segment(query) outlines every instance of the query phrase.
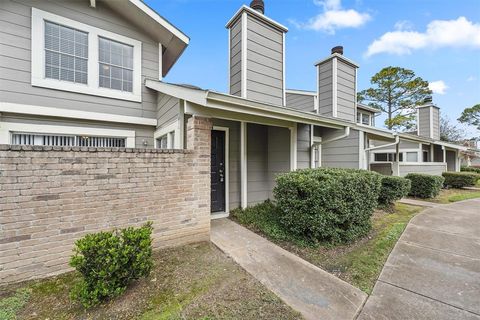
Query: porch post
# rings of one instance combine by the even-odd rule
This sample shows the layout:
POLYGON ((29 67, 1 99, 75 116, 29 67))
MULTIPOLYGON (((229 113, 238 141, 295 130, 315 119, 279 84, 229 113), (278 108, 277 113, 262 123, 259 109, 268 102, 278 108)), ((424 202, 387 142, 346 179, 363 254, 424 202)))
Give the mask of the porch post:
POLYGON ((442 147, 443 155, 443 159, 442 159, 443 161, 441 162, 446 163, 446 149, 443 145, 442 147))
POLYGON ((430 147, 430 162, 435 162, 434 149, 435 151, 434 144, 431 144, 430 147))
POLYGON ((393 171, 394 171, 393 174, 395 176, 400 176, 400 163, 399 154, 400 154, 399 150, 400 146, 399 147, 400 143, 397 143, 396 146, 396 158, 394 164, 395 167, 393 171))
POLYGON ((241 191, 240 189, 241 197, 241 208, 245 209, 247 206, 247 123, 243 121, 240 124, 240 153, 241 185, 241 191))
POLYGON ((290 128, 290 170, 294 172, 297 168, 297 123, 295 123, 293 127, 290 128))

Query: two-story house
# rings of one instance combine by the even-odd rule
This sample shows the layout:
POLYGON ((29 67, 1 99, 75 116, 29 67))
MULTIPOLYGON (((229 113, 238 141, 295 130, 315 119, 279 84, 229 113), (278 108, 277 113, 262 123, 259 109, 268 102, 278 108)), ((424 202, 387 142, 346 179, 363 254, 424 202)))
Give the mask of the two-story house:
POLYGON ((358 64, 343 56, 343 47, 333 47, 331 54, 314 65, 317 78, 316 91, 288 90, 285 84, 285 50, 288 28, 265 15, 265 4, 259 0, 252 1, 251 6, 242 6, 225 25, 228 31, 229 93, 222 93, 187 85, 172 84, 162 81, 188 44, 188 37, 139 0, 104 0, 58 1, 8 0, 0 3, 0 113, 0 143, 107 147, 185 148, 186 120, 191 117, 209 117, 213 123, 211 135, 211 211, 218 216, 226 215, 231 209, 251 205, 271 198, 276 174, 303 168, 330 167, 369 169, 388 174, 403 175, 409 172, 426 172, 438 174, 447 170, 459 170, 459 146, 439 142, 437 108, 430 103, 419 109, 419 135, 399 134, 374 127, 376 110, 356 102, 358 64))

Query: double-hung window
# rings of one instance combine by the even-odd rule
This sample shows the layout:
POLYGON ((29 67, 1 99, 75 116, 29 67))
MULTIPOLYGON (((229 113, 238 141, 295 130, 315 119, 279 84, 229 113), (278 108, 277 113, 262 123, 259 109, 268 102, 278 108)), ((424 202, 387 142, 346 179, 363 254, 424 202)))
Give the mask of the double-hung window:
POLYGON ((54 89, 126 100, 141 102, 141 42, 127 37, 34 8, 32 9, 32 85, 54 89))

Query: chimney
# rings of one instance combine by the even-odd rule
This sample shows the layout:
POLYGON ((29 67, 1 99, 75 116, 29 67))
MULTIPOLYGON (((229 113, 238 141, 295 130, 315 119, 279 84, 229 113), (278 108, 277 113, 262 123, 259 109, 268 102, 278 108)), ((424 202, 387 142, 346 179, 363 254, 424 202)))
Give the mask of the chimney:
POLYGON ((336 46, 331 49, 331 55, 319 61, 315 64, 317 68, 317 79, 318 113, 325 116, 335 117, 354 122, 356 121, 356 95, 357 87, 356 82, 358 65, 354 62, 348 59, 343 56, 344 51, 342 46, 336 46))
POLYGON ((424 99, 424 104, 418 107, 417 108, 417 131, 418 135, 436 140, 440 140, 440 109, 434 104, 431 96, 424 99))
POLYGON ((281 106, 285 106, 285 35, 289 29, 264 15, 265 7, 263 0, 253 0, 249 7, 243 5, 225 26, 229 31, 229 93, 249 99, 281 106))

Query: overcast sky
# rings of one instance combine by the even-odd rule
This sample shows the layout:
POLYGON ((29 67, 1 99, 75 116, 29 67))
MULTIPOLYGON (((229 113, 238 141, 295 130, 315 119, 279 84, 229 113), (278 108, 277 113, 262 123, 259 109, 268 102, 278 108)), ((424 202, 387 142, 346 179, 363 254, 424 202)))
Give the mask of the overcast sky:
MULTIPOLYGON (((372 75, 384 67, 392 65, 412 69, 419 76, 430 82, 434 92, 434 101, 441 109, 443 114, 455 121, 465 107, 470 107, 480 102, 480 0, 352 0, 348 1, 332 0, 265 0, 266 15, 289 28, 286 38, 286 88, 315 90, 316 80, 314 62, 329 55, 332 46, 344 45, 344 55, 359 64, 358 79, 359 90, 367 88, 372 75)), ((248 0, 146 0, 144 1, 189 36, 191 40, 190 45, 166 78, 170 82, 192 84, 227 93, 228 35, 225 25, 242 4, 249 4, 248 0)), ((479 134, 470 127, 469 134, 479 134)))

